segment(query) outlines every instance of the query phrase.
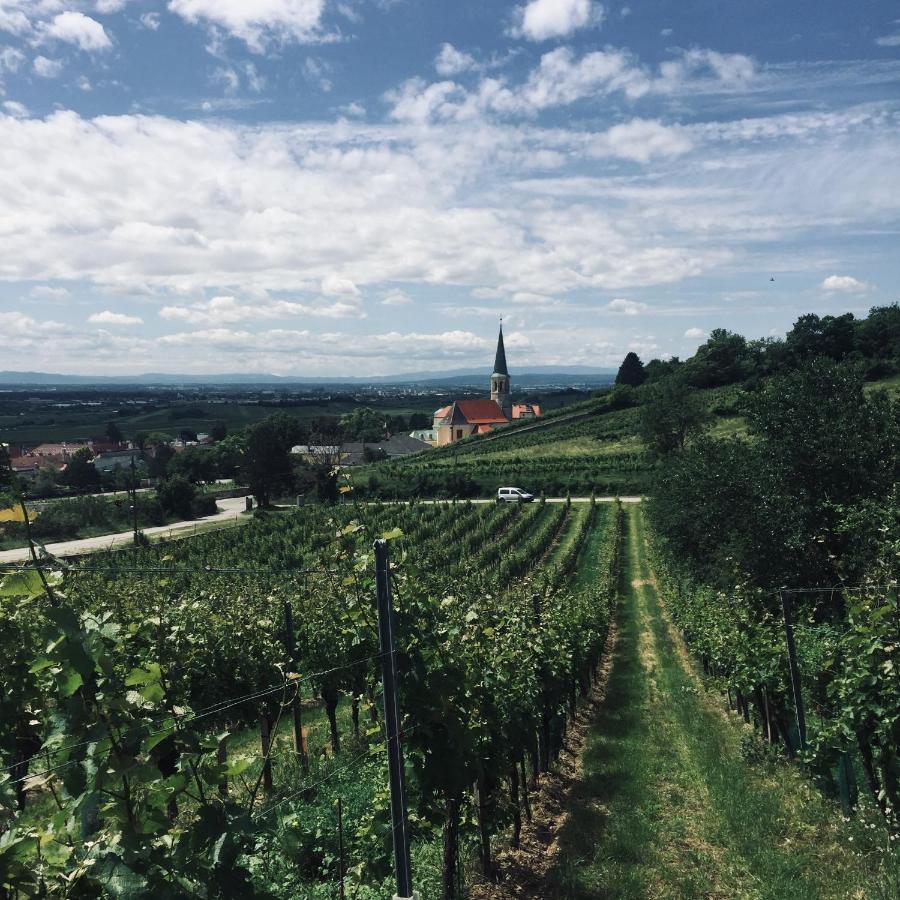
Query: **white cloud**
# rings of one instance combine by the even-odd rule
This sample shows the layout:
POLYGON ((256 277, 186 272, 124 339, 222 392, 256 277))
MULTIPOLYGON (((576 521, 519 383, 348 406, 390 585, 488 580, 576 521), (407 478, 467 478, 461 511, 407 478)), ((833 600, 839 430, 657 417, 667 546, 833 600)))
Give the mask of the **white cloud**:
POLYGON ((686 330, 684 334, 684 338, 697 339, 702 339, 706 337, 706 332, 702 328, 696 327, 691 327, 686 330))
POLYGON ((130 0, 96 0, 96 9, 99 14, 111 14, 121 11, 127 4, 130 0))
POLYGON ((338 107, 338 112, 344 115, 354 118, 363 118, 366 114, 366 109, 364 105, 356 101, 351 102, 351 103, 338 107))
POLYGON ((896 47, 900 46, 900 33, 887 35, 877 38, 875 42, 878 46, 887 47, 896 47))
POLYGON ((450 43, 444 43, 434 61, 435 70, 442 76, 453 76, 475 68, 476 62, 473 56, 456 48, 450 43))
POLYGON ((592 150, 597 156, 610 155, 645 163, 655 157, 670 157, 682 155, 692 149, 693 143, 689 131, 677 126, 668 126, 656 120, 635 119, 628 122, 616 125, 604 133, 599 134, 592 150))
POLYGON ((329 296, 344 296, 359 297, 360 291, 352 280, 334 274, 330 274, 322 280, 321 287, 322 293, 329 296))
POLYGON ((17 49, 12 47, 4 47, 0 49, 0 74, 4 71, 17 72, 26 58, 24 53, 17 49))
POLYGON ((635 316, 647 311, 647 304, 622 298, 615 298, 606 305, 607 310, 614 313, 630 316, 635 316))
POLYGON ((148 30, 155 31, 159 29, 161 22, 159 14, 154 12, 149 12, 141 15, 140 20, 141 24, 148 30))
POLYGON ((413 303, 412 297, 397 288, 388 292, 380 302, 382 305, 391 306, 406 306, 413 303))
POLYGON ((525 6, 519 7, 514 12, 514 23, 512 35, 534 41, 543 41, 548 39, 564 37, 586 26, 600 24, 604 15, 603 7, 591 0, 531 0, 525 6))
POLYGON ((7 114, 15 118, 23 119, 29 116, 28 108, 23 104, 19 102, 10 100, 2 103, 2 107, 7 114))
POLYGON ((310 56, 306 58, 302 69, 303 75, 307 82, 314 85, 327 94, 333 89, 333 83, 330 77, 332 69, 331 65, 325 61, 319 58, 310 56))
POLYGON ((244 41, 252 51, 261 53, 271 43, 318 43, 334 39, 322 29, 321 21, 326 0, 218 0, 169 0, 168 9, 193 24, 203 23, 221 28, 230 36, 244 41))
POLYGON ((87 52, 92 52, 110 48, 112 43, 102 24, 80 12, 67 11, 59 14, 43 27, 42 32, 45 37, 72 44, 87 52))
POLYGON ((143 324, 143 320, 139 317, 118 313, 108 310, 90 315, 88 319, 89 323, 93 324, 117 326, 130 326, 143 324))
POLYGON ((414 77, 387 93, 386 98, 392 105, 392 116, 398 120, 421 122, 447 120, 468 120, 490 114, 501 116, 534 116, 545 110, 568 105, 587 98, 596 99, 619 93, 632 102, 651 95, 680 95, 699 91, 742 91, 755 74, 755 64, 750 57, 697 48, 681 52, 677 58, 662 63, 656 73, 639 62, 629 51, 611 47, 577 56, 569 46, 561 46, 542 55, 537 67, 531 70, 524 82, 513 84, 502 78, 484 76, 471 91, 451 80, 430 83, 414 77))
POLYGON ((240 300, 233 296, 216 296, 207 301, 198 302, 187 306, 169 305, 163 307, 158 314, 164 319, 198 325, 216 325, 310 316, 331 319, 365 317, 360 304, 354 299, 333 301, 329 300, 311 304, 265 298, 240 300))
POLYGON ((831 122, 771 117, 746 146, 746 125, 663 126, 692 145, 680 155, 659 150, 639 172, 604 163, 604 154, 634 157, 643 124, 627 134, 479 120, 420 124, 355 122, 243 125, 226 121, 181 121, 158 116, 109 116, 87 119, 68 111, 25 120, 4 119, 0 158, 0 218, 6 225, 0 275, 6 281, 86 283, 79 296, 108 289, 112 296, 144 292, 176 310, 163 319, 219 328, 223 314, 254 326, 280 318, 362 319, 361 293, 373 298, 373 308, 397 284, 428 308, 434 287, 495 302, 509 298, 534 328, 571 308, 572 298, 602 291, 622 300, 633 290, 668 284, 752 257, 757 248, 883 230, 900 219, 900 176, 895 163, 900 140, 877 109, 831 122), (534 161, 548 156, 566 159, 566 166, 549 174, 534 161), (204 306, 203 296, 235 298, 222 309, 204 306), (93 160, 72 179, 74 160, 93 160), (41 160, 41 179, 33 178, 35 158, 41 160), (721 168, 702 168, 713 158, 721 168))
POLYGON ((58 77, 61 73, 63 68, 63 63, 59 60, 51 59, 39 54, 33 61, 33 71, 40 77, 49 79, 58 77))
POLYGON ((45 285, 36 285, 28 292, 31 298, 42 300, 51 300, 55 301, 68 299, 71 295, 67 289, 62 287, 56 287, 45 285))
POLYGON ((861 294, 866 293, 872 289, 871 285, 863 281, 858 280, 851 276, 845 276, 833 275, 824 279, 820 286, 820 289, 827 292, 835 292, 853 294, 861 294))

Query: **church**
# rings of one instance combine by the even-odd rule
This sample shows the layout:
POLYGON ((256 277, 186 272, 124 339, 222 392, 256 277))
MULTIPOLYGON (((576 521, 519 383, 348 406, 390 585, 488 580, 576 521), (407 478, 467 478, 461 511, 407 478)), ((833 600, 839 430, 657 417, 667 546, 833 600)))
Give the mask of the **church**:
POLYGON ((513 404, 511 397, 511 379, 508 371, 501 325, 493 370, 490 380, 490 399, 457 400, 435 412, 433 422, 434 446, 443 446, 471 436, 489 432, 512 421, 541 416, 540 406, 533 404, 513 404))

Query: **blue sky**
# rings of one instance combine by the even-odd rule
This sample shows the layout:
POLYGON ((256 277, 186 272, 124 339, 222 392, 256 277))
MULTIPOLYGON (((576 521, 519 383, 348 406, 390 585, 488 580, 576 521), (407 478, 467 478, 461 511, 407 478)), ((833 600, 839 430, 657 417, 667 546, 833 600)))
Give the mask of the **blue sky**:
POLYGON ((782 335, 802 312, 864 312, 900 296, 900 6, 895 2, 792 2, 524 0, 520 3, 399 0, 0 0, 0 330, 4 335, 1 369, 107 373, 158 371, 360 375, 490 364, 498 317, 504 317, 511 370, 535 364, 616 365, 631 348, 645 357, 690 354, 714 326, 755 336, 782 335))

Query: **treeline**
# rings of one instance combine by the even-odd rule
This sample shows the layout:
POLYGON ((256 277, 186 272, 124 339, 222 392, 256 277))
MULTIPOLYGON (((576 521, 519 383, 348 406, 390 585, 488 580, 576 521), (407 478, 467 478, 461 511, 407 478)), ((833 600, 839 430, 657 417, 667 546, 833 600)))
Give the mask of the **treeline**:
POLYGON ((616 384, 638 387, 642 384, 658 382, 677 372, 691 387, 708 388, 756 381, 791 371, 813 359, 822 358, 855 364, 867 380, 876 380, 900 373, 900 305, 895 303, 884 307, 873 307, 865 319, 856 319, 851 312, 839 316, 807 314, 800 317, 784 339, 768 338, 751 340, 722 328, 714 329, 705 343, 699 347, 694 356, 683 361, 676 357, 666 360, 654 359, 644 365, 633 352, 628 354, 617 375, 616 384))

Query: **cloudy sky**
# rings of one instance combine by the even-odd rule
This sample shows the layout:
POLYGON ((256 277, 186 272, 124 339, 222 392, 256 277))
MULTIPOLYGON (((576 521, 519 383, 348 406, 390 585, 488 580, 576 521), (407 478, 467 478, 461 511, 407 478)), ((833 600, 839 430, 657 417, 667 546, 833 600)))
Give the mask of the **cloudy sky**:
POLYGON ((195 372, 360 375, 490 364, 498 319, 504 317, 511 370, 534 364, 616 365, 630 348, 644 357, 691 354, 711 328, 723 326, 752 336, 781 335, 802 312, 864 312, 900 297, 900 6, 893 0, 629 0, 625 4, 570 0, 0 0, 0 369, 88 373, 195 372))

